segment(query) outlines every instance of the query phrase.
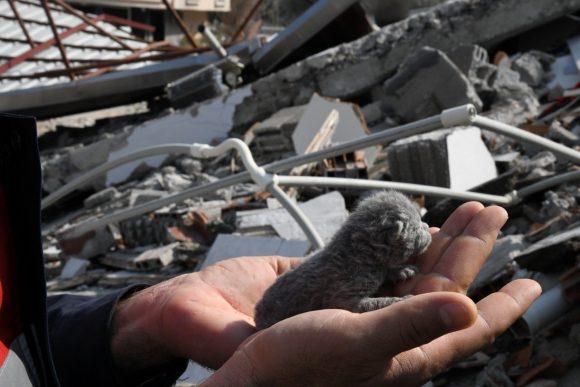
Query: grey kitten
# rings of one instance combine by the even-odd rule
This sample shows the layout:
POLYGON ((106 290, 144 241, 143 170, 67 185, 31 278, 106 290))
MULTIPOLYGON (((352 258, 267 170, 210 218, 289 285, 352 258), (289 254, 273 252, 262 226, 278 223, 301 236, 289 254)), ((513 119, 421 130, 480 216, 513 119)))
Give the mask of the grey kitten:
POLYGON ((323 309, 343 309, 355 312, 364 312, 383 308, 402 299, 398 297, 376 297, 377 293, 384 284, 393 284, 413 277, 419 270, 414 266, 406 265, 410 258, 424 252, 432 240, 426 224, 422 222, 418 211, 407 197, 397 191, 383 191, 363 200, 326 247, 312 255, 296 268, 279 277, 275 283, 267 290, 255 309, 255 320, 257 329, 264 329, 286 318, 309 311, 323 309))

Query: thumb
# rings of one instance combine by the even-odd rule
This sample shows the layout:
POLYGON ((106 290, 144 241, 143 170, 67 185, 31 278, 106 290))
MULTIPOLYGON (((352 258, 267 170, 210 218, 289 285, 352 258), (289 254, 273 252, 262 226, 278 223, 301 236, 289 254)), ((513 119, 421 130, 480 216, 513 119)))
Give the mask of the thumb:
POLYGON ((362 314, 363 323, 368 329, 364 331, 369 344, 384 355, 392 357, 400 353, 422 345, 448 333, 469 327, 475 322, 478 314, 476 306, 471 299, 458 293, 450 292, 435 292, 415 296, 382 309, 362 314))

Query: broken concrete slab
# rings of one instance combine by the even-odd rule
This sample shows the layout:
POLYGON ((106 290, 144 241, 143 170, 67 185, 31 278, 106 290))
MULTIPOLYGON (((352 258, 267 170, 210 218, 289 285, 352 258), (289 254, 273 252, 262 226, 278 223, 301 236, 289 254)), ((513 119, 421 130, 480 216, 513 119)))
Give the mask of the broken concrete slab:
POLYGON ((575 228, 551 235, 535 243, 520 253, 515 258, 519 265, 527 269, 546 272, 552 272, 575 262, 575 256, 579 247, 577 242, 580 237, 580 226, 575 228))
POLYGON ((64 254, 69 256, 76 255, 76 256, 88 259, 98 256, 108 251, 110 247, 114 245, 115 241, 112 235, 107 227, 103 227, 80 235, 76 233, 74 228, 70 228, 62 230, 56 235, 60 248, 64 254))
POLYGON ((67 260, 65 265, 60 275, 60 279, 70 279, 77 276, 80 276, 85 273, 90 263, 87 259, 81 259, 74 257, 72 257, 67 260))
POLYGON ((271 237, 219 234, 216 240, 209 251, 207 257, 203 262, 200 269, 205 268, 220 261, 231 258, 247 256, 268 256, 277 255, 291 257, 301 257, 305 255, 310 247, 309 242, 297 240, 287 240, 271 237))
POLYGON ((395 181, 441 186, 457 190, 467 190, 497 177, 497 171, 492 157, 481 139, 481 131, 475 127, 467 127, 461 129, 436 131, 399 140, 389 145, 387 151, 390 172, 392 177, 395 181), (479 173, 473 173, 476 169, 479 173))
POLYGON ((166 87, 167 96, 173 107, 178 108, 185 108, 195 102, 199 102, 216 97, 222 94, 226 88, 222 82, 222 71, 214 65, 210 65, 202 69, 170 83, 166 87))
MULTIPOLYGON (((309 201, 298 205, 312 223, 314 227, 324 241, 328 242, 344 222, 348 216, 344 199, 339 192, 335 191, 319 196, 309 201)), ((242 233, 247 232, 254 232, 259 229, 270 228, 275 230, 279 236, 285 239, 290 239, 305 240, 306 238, 302 230, 288 212, 284 208, 270 210, 241 211, 236 214, 237 216, 236 224, 238 232, 242 233)))
POLYGON ((486 261, 484 265, 471 285, 469 291, 472 292, 476 292, 479 288, 488 284, 492 281, 494 277, 503 271, 507 265, 512 264, 516 256, 530 245, 526 240, 525 235, 509 235, 498 239, 494 245, 493 249, 486 261))
POLYGON ((497 71, 497 67, 489 62, 489 56, 486 49, 477 45, 462 45, 447 52, 447 55, 468 79, 474 88, 485 106, 489 105, 493 99, 494 95, 494 90, 492 86, 493 79, 497 71))
POLYGON ((254 123, 287 106, 303 104, 307 101, 300 96, 306 89, 329 97, 350 98, 362 95, 391 76, 408 55, 426 45, 446 52, 461 45, 478 44, 485 47, 580 9, 580 0, 562 0, 556 4, 550 0, 528 0, 525 7, 517 0, 498 1, 484 0, 461 0, 446 3, 428 12, 421 13, 372 33, 356 41, 335 47, 317 55, 318 65, 313 67, 307 59, 280 72, 288 71, 294 66, 302 66, 302 82, 289 82, 276 74, 260 79, 252 85, 252 95, 245 98, 244 103, 238 106, 235 113, 236 131, 243 132, 254 123))
MULTIPOLYGON (((43 189, 47 192, 52 193, 67 183, 73 180, 86 171, 99 166, 107 161, 110 153, 116 146, 123 146, 126 134, 112 135, 108 135, 92 143, 74 145, 63 149, 53 157, 42 162, 43 180, 43 189)), ((91 188, 98 190, 105 188, 105 177, 103 176, 86 183, 83 188, 91 188)))
POLYGON ((103 255, 98 261, 103 265, 108 266, 113 268, 129 270, 135 270, 136 268, 135 260, 138 256, 138 253, 133 252, 119 251, 115 251, 113 252, 109 252, 103 255))
POLYGON ((135 189, 131 191, 129 197, 129 206, 132 207, 136 206, 152 201, 157 200, 169 194, 168 192, 159 190, 149 189, 135 189))
POLYGON ((352 6, 357 4, 357 0, 321 0, 316 2, 311 6, 273 39, 260 48, 253 54, 252 59, 255 67, 262 73, 266 73, 272 69, 300 47, 306 43, 320 31, 352 6))
POLYGON ((174 254, 173 249, 179 245, 177 242, 172 244, 153 249, 148 250, 139 255, 134 261, 137 268, 144 270, 149 270, 161 268, 166 266, 173 262, 174 258, 174 254))
MULTIPOLYGON (((236 90, 226 96, 198 104, 189 109, 179 111, 161 118, 150 120, 133 128, 127 139, 126 145, 110 153, 106 161, 111 161, 141 149, 167 143, 210 143, 215 139, 225 138, 233 125, 233 116, 236 106, 251 92, 247 86, 236 90)), ((131 162, 113 170, 107 174, 107 185, 123 182, 142 161, 154 167, 160 166, 167 156, 155 156, 139 161, 131 162)))
POLYGON ((383 87, 386 96, 384 102, 391 110, 408 122, 438 114, 445 109, 466 104, 473 104, 480 112, 483 104, 472 84, 456 65, 441 51, 428 47, 423 47, 405 60, 399 68, 396 74, 385 82, 383 87))
POLYGON ((267 119, 254 125, 249 131, 250 136, 253 136, 250 145, 253 149, 259 155, 278 153, 285 152, 294 153, 294 147, 292 141, 292 135, 306 108, 306 105, 284 108, 267 119))
POLYGON ((84 201, 84 207, 87 209, 91 209, 99 206, 106 203, 114 200, 119 197, 119 193, 115 187, 109 187, 94 194, 88 197, 84 201))
MULTIPOLYGON (((319 96, 320 95, 314 94, 304 111, 302 116, 292 135, 295 150, 297 154, 302 154, 306 152, 326 120, 334 109, 338 113, 338 120, 330 138, 330 143, 336 144, 363 137, 370 134, 362 113, 360 109, 357 105, 319 96)), ((378 153, 377 147, 371 147, 364 150, 366 165, 372 165, 378 153)))
MULTIPOLYGON (((520 74, 506 66, 498 66, 495 75, 492 86, 494 93, 494 99, 491 106, 491 110, 502 108, 513 103, 519 104, 525 119, 538 117, 540 105, 537 97, 532 88, 520 80, 520 74)), ((512 124, 522 124, 521 119, 514 118, 503 121, 512 124)))

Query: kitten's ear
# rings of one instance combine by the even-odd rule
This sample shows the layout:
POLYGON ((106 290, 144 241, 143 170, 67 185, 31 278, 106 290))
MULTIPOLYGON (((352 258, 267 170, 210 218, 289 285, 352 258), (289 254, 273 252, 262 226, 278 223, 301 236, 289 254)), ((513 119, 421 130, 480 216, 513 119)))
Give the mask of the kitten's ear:
POLYGON ((398 235, 400 235, 403 231, 404 227, 404 223, 403 222, 399 220, 400 221, 396 221, 393 226, 393 232, 398 235))

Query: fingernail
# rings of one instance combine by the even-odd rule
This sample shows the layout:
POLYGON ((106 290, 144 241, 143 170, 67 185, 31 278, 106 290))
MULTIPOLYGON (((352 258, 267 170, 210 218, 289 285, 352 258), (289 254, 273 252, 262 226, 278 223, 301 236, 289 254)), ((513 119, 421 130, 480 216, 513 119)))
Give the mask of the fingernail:
POLYGON ((470 325, 471 321, 471 316, 469 312, 465 306, 457 303, 444 304, 440 309, 440 313, 441 319, 445 326, 450 329, 459 329, 464 328, 470 325))

